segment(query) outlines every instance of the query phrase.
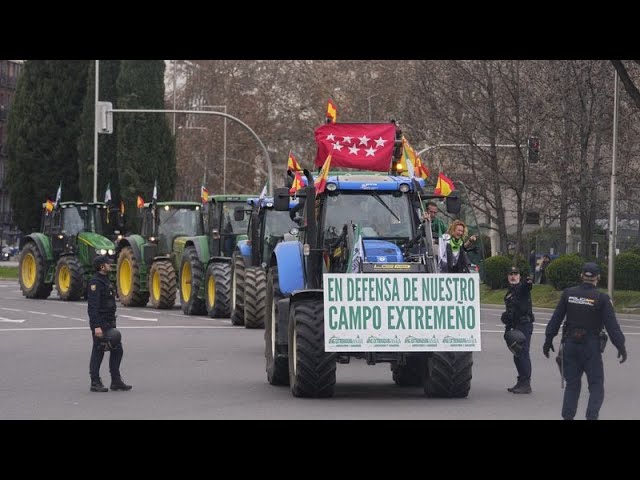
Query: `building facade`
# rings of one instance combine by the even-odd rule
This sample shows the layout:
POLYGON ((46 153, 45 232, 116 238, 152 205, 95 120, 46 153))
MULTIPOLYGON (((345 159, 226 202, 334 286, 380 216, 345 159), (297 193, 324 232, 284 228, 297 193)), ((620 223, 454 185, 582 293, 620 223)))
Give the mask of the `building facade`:
POLYGON ((18 233, 17 229, 13 221, 6 179, 7 165, 7 148, 6 144, 7 136, 7 124, 12 101, 14 97, 18 80, 23 68, 23 60, 0 60, 0 238, 3 244, 15 244, 18 233))

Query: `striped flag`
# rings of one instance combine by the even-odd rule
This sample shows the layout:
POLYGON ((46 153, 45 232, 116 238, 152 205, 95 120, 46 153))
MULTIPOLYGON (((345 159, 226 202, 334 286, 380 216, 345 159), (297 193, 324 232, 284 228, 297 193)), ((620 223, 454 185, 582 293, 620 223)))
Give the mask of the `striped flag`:
POLYGON ((337 108, 335 104, 331 99, 328 100, 327 109, 327 113, 326 115, 327 119, 327 123, 336 123, 337 119, 337 108))
POLYGON ((451 194, 455 189, 453 181, 446 176, 440 171, 434 193, 436 195, 440 195, 447 196, 451 194))
POLYGON ((304 187, 304 183, 301 175, 299 171, 294 172, 294 179, 291 188, 289 189, 289 193, 290 195, 294 195, 297 191, 304 187))
POLYGON ((319 174, 314 183, 316 190, 316 194, 321 194, 325 189, 328 177, 331 161, 331 155, 328 155, 319 174))
POLYGON ((203 185, 201 187, 201 202, 204 204, 208 203, 209 199, 209 192, 207 188, 203 185))
POLYGON ((141 209, 142 208, 144 207, 144 203, 145 203, 143 199, 139 194, 137 197, 137 208, 141 209))
POLYGON ((297 172, 303 170, 296 159, 291 151, 289 153, 288 160, 288 164, 287 168, 293 172, 297 172))

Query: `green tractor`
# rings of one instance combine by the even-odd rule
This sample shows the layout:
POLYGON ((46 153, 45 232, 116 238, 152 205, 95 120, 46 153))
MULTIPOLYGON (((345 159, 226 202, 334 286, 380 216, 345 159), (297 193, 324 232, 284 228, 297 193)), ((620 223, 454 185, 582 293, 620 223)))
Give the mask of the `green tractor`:
POLYGON ((21 252, 19 268, 19 282, 23 295, 28 298, 44 299, 50 296, 54 283, 60 300, 73 301, 85 297, 88 281, 93 273, 92 260, 99 255, 105 255, 115 258, 115 244, 105 236, 106 232, 104 222, 107 206, 102 203, 62 202, 51 211, 43 208, 41 232, 28 235, 19 240, 21 252))
MULTIPOLYGON (((145 306, 150 299, 153 307, 159 309, 169 309, 175 305, 180 264, 187 242, 194 238, 204 238, 204 224, 201 204, 197 202, 172 201, 145 203, 141 210, 142 222, 140 234, 135 234, 124 237, 118 242, 117 281, 118 296, 123 305, 132 307, 145 306)), ((205 249, 205 255, 208 255, 206 242, 199 242, 199 247, 205 249)))

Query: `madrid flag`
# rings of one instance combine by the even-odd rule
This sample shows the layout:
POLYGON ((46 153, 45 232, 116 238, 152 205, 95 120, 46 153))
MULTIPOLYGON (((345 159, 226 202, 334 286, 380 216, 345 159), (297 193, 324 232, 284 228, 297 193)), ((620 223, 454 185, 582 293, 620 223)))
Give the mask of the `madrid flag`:
POLYGON ((332 167, 342 167, 375 171, 388 172, 390 167, 393 153, 396 129, 394 123, 386 124, 325 124, 315 130, 315 137, 318 148, 315 163, 316 168, 322 166, 327 156, 332 155, 332 167))

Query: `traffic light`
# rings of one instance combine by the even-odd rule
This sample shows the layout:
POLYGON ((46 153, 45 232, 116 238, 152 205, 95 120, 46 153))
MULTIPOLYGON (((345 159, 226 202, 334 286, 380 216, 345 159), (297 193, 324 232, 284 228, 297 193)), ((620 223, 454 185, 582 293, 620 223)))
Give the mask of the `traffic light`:
POLYGON ((538 137, 528 137, 528 161, 530 164, 539 163, 539 157, 540 141, 538 137))

